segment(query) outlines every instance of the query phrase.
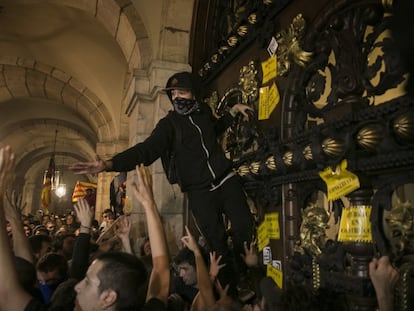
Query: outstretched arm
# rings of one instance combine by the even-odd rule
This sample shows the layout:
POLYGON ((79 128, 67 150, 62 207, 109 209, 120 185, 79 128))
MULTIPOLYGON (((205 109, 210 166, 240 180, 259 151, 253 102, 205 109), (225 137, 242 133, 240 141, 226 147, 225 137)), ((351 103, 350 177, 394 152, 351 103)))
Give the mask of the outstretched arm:
POLYGON ((71 165, 68 168, 76 174, 93 174, 108 170, 108 171, 112 169, 112 163, 109 159, 109 161, 105 161, 101 159, 97 154, 96 156, 96 160, 91 162, 78 162, 71 165))
POLYGON ((0 310, 13 310, 17 311, 24 310, 26 306, 32 298, 29 294, 25 292, 19 283, 16 272, 12 255, 9 244, 9 239, 6 230, 6 222, 4 210, 4 194, 6 189, 6 185, 10 184, 11 175, 13 172, 15 158, 9 146, 7 146, 0 149, 0 255, 0 279, 2 280, 0 283, 0 310))
POLYGON ((142 165, 136 167, 137 181, 132 184, 134 194, 143 206, 145 211, 152 254, 153 267, 148 286, 147 297, 147 301, 152 298, 156 298, 162 301, 166 304, 168 299, 170 282, 169 256, 165 234, 157 206, 155 202, 152 187, 152 178, 147 168, 142 165))

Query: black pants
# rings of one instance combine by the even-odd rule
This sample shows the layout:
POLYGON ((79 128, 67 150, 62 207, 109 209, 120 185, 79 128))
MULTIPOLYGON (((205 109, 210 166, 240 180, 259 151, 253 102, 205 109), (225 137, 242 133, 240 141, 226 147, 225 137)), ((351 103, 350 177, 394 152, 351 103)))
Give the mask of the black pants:
POLYGON ((240 273, 244 266, 240 257, 240 253, 244 253, 243 244, 244 241, 251 242, 253 231, 253 219, 246 201, 246 197, 241 184, 240 177, 235 175, 214 191, 205 190, 201 191, 192 191, 188 193, 188 199, 189 207, 201 232, 206 239, 211 250, 223 256, 222 263, 227 263, 227 268, 220 271, 223 288, 230 280, 225 278, 232 276, 232 278, 240 273), (234 259, 228 248, 227 243, 227 235, 223 221, 222 213, 224 213, 231 223, 234 254, 234 259), (233 266, 233 258, 237 265, 233 266))

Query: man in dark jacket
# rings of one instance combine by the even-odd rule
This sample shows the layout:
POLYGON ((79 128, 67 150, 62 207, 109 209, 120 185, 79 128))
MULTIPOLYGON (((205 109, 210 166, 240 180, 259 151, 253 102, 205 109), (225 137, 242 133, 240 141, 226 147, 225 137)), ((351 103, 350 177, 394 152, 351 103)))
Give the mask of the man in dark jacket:
MULTIPOLYGON (((234 254, 237 263, 243 250, 243 241, 250 242, 252 236, 253 222, 239 178, 232 168, 232 162, 226 158, 222 148, 217 141, 217 137, 223 133, 232 123, 236 114, 241 113, 248 118, 247 111, 252 109, 244 104, 236 104, 218 120, 214 117, 209 107, 201 101, 197 80, 189 72, 182 72, 172 75, 168 81, 165 89, 174 109, 165 117, 160 120, 148 138, 132 147, 116 155, 112 159, 104 161, 100 159, 94 162, 85 162, 73 164, 70 169, 79 174, 96 173, 103 171, 129 171, 142 162, 147 167, 169 150, 174 152, 175 172, 177 176, 177 181, 182 191, 187 193, 189 206, 202 233, 205 237, 211 249, 223 256, 223 260, 227 263, 227 271, 231 270, 231 258, 227 245, 227 237, 223 223, 222 212, 230 221, 232 226, 234 254)), ((230 281, 224 269, 221 279, 223 285, 230 281)), ((237 274, 232 273, 231 279, 237 274)))

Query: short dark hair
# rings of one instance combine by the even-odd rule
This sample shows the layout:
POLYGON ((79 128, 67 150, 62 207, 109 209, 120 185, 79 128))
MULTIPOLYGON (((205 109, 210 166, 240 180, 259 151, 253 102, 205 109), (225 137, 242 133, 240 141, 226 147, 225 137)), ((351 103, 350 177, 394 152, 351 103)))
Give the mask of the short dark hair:
MULTIPOLYGON (((186 247, 183 247, 174 258, 174 263, 177 265, 184 263, 187 263, 194 267, 196 267, 195 258, 193 251, 192 251, 186 247)), ((200 251, 205 263, 207 263, 208 262, 206 253, 203 251, 201 247, 200 246, 200 251)))
POLYGON ((55 253, 48 253, 46 254, 40 258, 36 266, 36 270, 39 271, 43 272, 58 271, 59 275, 62 280, 67 278, 68 268, 68 264, 66 258, 62 255, 55 253))
POLYGON ((100 255, 96 259, 103 263, 101 270, 97 274, 100 281, 99 289, 100 293, 108 289, 114 290, 117 294, 117 299, 115 303, 116 310, 127 310, 139 307, 143 305, 145 301, 147 285, 147 272, 143 262, 133 255, 127 253, 117 252, 108 252, 100 255))
POLYGON ((43 242, 52 243, 52 240, 50 236, 42 235, 35 235, 29 237, 29 242, 31 249, 34 254, 38 254, 40 252, 42 245, 43 242))

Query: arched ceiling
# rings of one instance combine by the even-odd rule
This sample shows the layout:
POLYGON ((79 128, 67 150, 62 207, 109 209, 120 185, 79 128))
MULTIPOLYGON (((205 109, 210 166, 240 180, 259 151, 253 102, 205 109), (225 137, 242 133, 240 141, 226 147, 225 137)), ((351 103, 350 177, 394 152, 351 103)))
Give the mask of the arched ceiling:
MULTIPOLYGON (((136 43, 145 39, 147 35, 137 13, 131 13, 132 1, 122 1, 123 8, 116 0, 101 1, 95 0, 49 0, 0 0, 0 145, 11 145, 17 157, 16 182, 41 182, 41 177, 52 155, 56 131, 56 166, 60 166, 81 160, 92 160, 98 143, 114 143, 120 139, 125 139, 123 122, 125 122, 122 109, 127 86, 130 81, 132 68, 138 67, 143 56, 136 43), (131 16, 135 17, 132 23, 127 19, 131 16)), ((23 188, 22 183, 14 186, 23 188)))

